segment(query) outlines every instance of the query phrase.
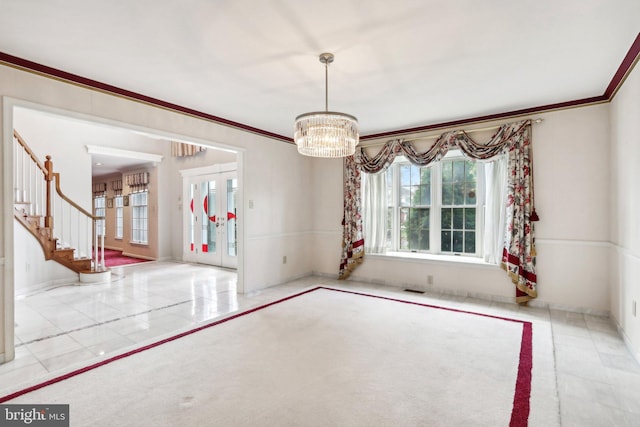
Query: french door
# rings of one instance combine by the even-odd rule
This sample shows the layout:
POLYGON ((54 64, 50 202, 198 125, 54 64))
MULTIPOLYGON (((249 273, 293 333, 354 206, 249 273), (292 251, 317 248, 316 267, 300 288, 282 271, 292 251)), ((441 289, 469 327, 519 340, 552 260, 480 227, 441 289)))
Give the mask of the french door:
POLYGON ((185 177, 184 218, 185 225, 183 258, 187 261, 207 264, 229 268, 237 268, 237 175, 235 170, 209 174, 185 177))

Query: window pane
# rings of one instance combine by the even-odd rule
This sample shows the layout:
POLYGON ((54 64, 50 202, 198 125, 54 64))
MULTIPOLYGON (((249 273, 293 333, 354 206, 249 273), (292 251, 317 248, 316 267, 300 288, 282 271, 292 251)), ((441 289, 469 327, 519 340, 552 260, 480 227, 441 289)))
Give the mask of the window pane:
POLYGON ((410 165, 400 165, 400 185, 403 186, 407 186, 411 184, 410 177, 410 169, 411 169, 410 165))
POLYGON ((461 231, 454 231, 452 232, 453 242, 453 252, 463 253, 463 232, 461 231))
POLYGON ((454 199, 453 204, 456 205, 463 205, 464 203, 464 184, 460 184, 456 183, 455 185, 454 183, 454 199))
POLYGON ((441 228, 444 229, 451 229, 452 223, 452 209, 448 208, 443 208, 441 211, 441 228))
POLYGON ((400 232, 400 249, 404 250, 408 250, 409 248, 407 236, 407 229, 401 229, 400 232))
POLYGON ((444 252, 451 252, 451 240, 452 234, 451 236, 451 231, 442 231, 441 236, 441 251, 444 252))
POLYGON ((418 188, 418 193, 419 197, 417 199, 417 204, 419 205, 423 205, 427 206, 431 204, 431 189, 429 185, 422 185, 416 188, 418 188))
POLYGON ((430 213, 430 209, 413 209, 413 214, 417 218, 413 221, 416 225, 414 231, 414 232, 418 237, 418 241, 415 247, 411 248, 414 250, 429 250, 429 235, 430 213))
POLYGON ((453 162, 453 178, 455 182, 463 182, 465 177, 465 161, 461 160, 458 160, 453 162))
POLYGON ((475 205, 476 203, 476 187, 475 183, 471 183, 469 182, 467 183, 466 184, 466 204, 469 205, 475 205))
POLYGON ((426 229, 421 231, 421 236, 420 247, 416 249, 418 250, 425 251, 429 250, 430 246, 430 242, 429 240, 430 236, 429 232, 430 233, 428 229, 426 229))
POLYGON ((463 229, 464 217, 464 209, 460 208, 451 209, 453 210, 453 229, 459 229, 457 230, 463 229))
POLYGON ((401 236, 400 248, 412 250, 428 250, 429 246, 429 209, 420 209, 416 208, 406 209, 401 209, 401 228, 400 232, 401 236))
POLYGON ((133 242, 146 244, 148 242, 148 211, 147 207, 148 197, 148 193, 145 191, 142 192, 134 193, 130 194, 131 208, 131 238, 133 242))
POLYGON ((464 209, 465 213, 464 212, 465 229, 468 230, 475 230, 476 221, 475 208, 468 208, 464 209))
POLYGON ((407 230, 408 223, 409 217, 409 208, 402 208, 399 210, 400 216, 399 220, 400 232, 400 244, 399 249, 408 249, 407 230))
POLYGON ((411 165, 411 185, 415 185, 420 183, 420 168, 419 166, 411 165))
POLYGON ((426 167, 422 167, 421 170, 421 178, 420 183, 423 185, 429 185, 430 187, 431 179, 431 168, 426 167))
POLYGON ((452 162, 448 161, 443 161, 442 164, 442 178, 443 182, 452 182, 453 178, 453 169, 452 162))
POLYGON ((453 205, 453 185, 451 184, 443 184, 442 189, 442 204, 445 205, 453 205))
POLYGON ((419 217, 419 228, 424 229, 429 229, 430 221, 430 210, 428 209, 416 209, 417 212, 419 217))
POLYGON ((410 206, 411 195, 410 191, 410 187, 406 187, 404 186, 400 188, 400 206, 410 206))
POLYGON ((464 251, 466 253, 475 253, 475 232, 471 231, 473 232, 465 232, 465 236, 464 251))
POLYGON ((417 230, 411 230, 409 234, 409 249, 412 250, 418 250, 418 249, 420 245, 419 232, 415 231, 417 230))
POLYGON ((475 183, 476 181, 476 163, 472 161, 466 161, 466 181, 475 183))

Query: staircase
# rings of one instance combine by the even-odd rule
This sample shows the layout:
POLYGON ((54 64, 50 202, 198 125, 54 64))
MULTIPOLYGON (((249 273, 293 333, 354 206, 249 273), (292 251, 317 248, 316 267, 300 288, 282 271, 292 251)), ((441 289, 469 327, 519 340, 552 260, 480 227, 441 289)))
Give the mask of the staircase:
POLYGON ((52 260, 79 274, 80 281, 85 282, 101 281, 107 279, 110 274, 104 263, 104 218, 95 216, 82 208, 62 193, 60 189, 60 174, 53 172, 53 164, 50 156, 46 156, 46 161, 42 164, 20 135, 14 130, 13 146, 14 162, 14 217, 21 224, 36 238, 43 250, 46 260, 52 260), (99 236, 99 229, 103 231, 99 236))

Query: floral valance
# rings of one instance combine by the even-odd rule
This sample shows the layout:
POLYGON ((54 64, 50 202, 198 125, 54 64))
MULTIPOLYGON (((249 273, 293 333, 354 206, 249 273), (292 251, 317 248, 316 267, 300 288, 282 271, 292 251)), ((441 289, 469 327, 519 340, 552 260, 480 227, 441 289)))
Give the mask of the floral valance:
POLYGON ((434 161, 439 161, 446 155, 449 149, 458 149, 466 156, 475 160, 487 160, 507 151, 511 142, 515 136, 523 132, 524 128, 530 125, 530 121, 525 121, 502 126, 487 143, 481 144, 472 139, 466 131, 452 131, 440 135, 428 150, 420 153, 415 148, 410 141, 400 139, 388 141, 375 156, 369 157, 366 153, 364 147, 360 147, 354 155, 355 162, 362 171, 369 173, 377 173, 385 169, 392 164, 397 155, 404 155, 411 163, 421 166, 427 165, 434 161))
POLYGON ((537 296, 537 278, 535 272, 534 228, 532 222, 537 220, 533 203, 532 163, 530 146, 531 120, 526 120, 501 126, 493 136, 485 143, 478 143, 467 132, 458 130, 444 133, 438 137, 433 145, 425 151, 419 153, 411 142, 400 139, 388 141, 375 156, 368 156, 364 147, 360 147, 353 156, 344 159, 344 196, 343 241, 339 277, 345 280, 364 258, 364 238, 362 225, 360 185, 360 172, 378 173, 390 166, 397 155, 403 155, 413 164, 424 166, 442 159, 451 148, 459 149, 465 156, 477 160, 488 160, 501 154, 507 154, 509 173, 507 185, 507 193, 506 218, 502 266, 508 273, 516 287, 516 300, 521 303, 537 296))

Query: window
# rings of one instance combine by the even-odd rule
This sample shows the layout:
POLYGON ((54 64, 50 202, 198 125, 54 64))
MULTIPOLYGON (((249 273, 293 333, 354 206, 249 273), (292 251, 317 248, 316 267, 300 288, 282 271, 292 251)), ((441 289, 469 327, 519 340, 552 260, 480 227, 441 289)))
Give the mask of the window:
POLYGON ((413 165, 404 157, 398 157, 386 172, 386 250, 393 252, 416 252, 478 256, 482 256, 482 205, 483 183, 482 164, 463 157, 459 151, 450 151, 443 160, 422 167, 413 165))
POLYGON ((123 195, 118 195, 114 197, 115 203, 115 215, 116 219, 115 226, 115 239, 123 239, 123 195))
MULTIPOLYGON (((103 194, 102 196, 98 196, 94 198, 94 215, 98 217, 105 217, 105 206, 106 198, 103 194)), ((96 220, 96 231, 98 236, 104 236, 105 232, 105 220, 96 220)))
POLYGON ((146 244, 148 243, 148 193, 146 190, 139 192, 133 193, 130 195, 132 218, 132 236, 131 240, 133 243, 146 244))
POLYGON ((441 195, 441 252, 472 254, 476 254, 476 224, 477 202, 477 163, 464 159, 455 159, 449 160, 445 159, 441 166, 441 195))

